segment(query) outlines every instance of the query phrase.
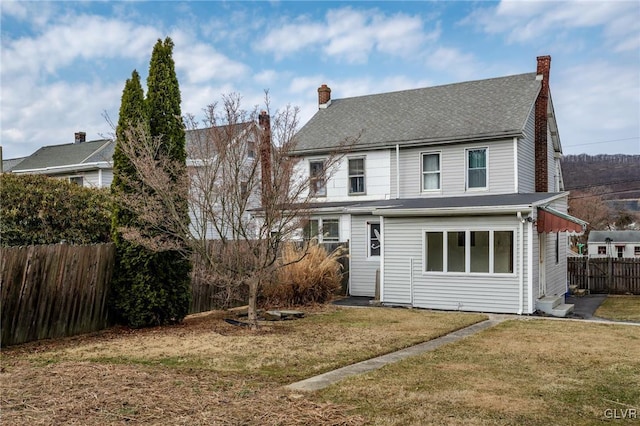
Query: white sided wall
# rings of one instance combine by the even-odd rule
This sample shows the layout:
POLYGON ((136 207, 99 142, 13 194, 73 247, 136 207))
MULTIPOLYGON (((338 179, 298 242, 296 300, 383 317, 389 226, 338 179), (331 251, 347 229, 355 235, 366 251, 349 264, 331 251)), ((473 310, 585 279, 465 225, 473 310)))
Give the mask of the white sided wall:
POLYGON ((398 304, 434 309, 510 313, 530 313, 528 307, 528 276, 527 249, 529 243, 525 226, 523 237, 524 259, 519 259, 521 237, 520 232, 520 222, 516 215, 508 216, 444 217, 384 218, 384 227, 383 303, 391 305, 398 304), (447 273, 424 272, 424 231, 450 231, 459 229, 513 230, 514 234, 514 272, 509 274, 447 273), (520 262, 523 262, 522 299, 520 295, 520 262))
MULTIPOLYGON (((348 154, 335 165, 333 170, 328 170, 327 174, 329 178, 326 184, 326 196, 316 197, 311 201, 316 202, 368 201, 388 199, 391 193, 390 184, 390 155, 388 150, 378 150, 348 154), (365 158, 365 194, 349 195, 348 158, 365 158)), ((320 155, 303 157, 296 166, 296 173, 297 179, 308 180, 310 171, 309 164, 310 160, 320 160, 327 157, 320 155)))
POLYGON ((396 152, 391 150, 391 198, 400 198, 431 197, 474 195, 501 194, 517 192, 515 183, 516 169, 514 162, 514 143, 512 138, 508 140, 455 144, 440 145, 425 147, 400 149, 399 184, 400 194, 397 194, 396 179, 396 152), (466 190, 466 149, 487 148, 487 157, 488 163, 487 170, 488 188, 480 190, 476 189, 466 190), (421 162, 421 153, 440 153, 441 159, 441 191, 422 191, 421 182, 422 177, 421 162))

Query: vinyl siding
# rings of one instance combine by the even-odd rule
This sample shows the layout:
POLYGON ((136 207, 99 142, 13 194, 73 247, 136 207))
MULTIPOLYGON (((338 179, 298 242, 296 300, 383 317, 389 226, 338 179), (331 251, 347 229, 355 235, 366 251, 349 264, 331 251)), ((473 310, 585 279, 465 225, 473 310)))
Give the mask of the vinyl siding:
POLYGON ((103 169, 102 172, 102 187, 110 187, 113 180, 113 170, 111 169, 103 169))
POLYGON ((371 297, 375 296, 375 284, 376 270, 380 269, 380 263, 379 258, 367 258, 368 249, 367 222, 379 222, 379 218, 368 215, 360 215, 351 217, 350 268, 350 294, 354 296, 367 296, 371 297))
MULTIPOLYGON (((561 295, 566 293, 567 289, 567 233, 563 232, 561 233, 551 233, 547 235, 546 256, 546 295, 561 295), (556 264, 556 258, 555 251, 557 237, 559 240, 559 250, 558 261, 556 264)), ((552 202, 551 207, 559 211, 567 213, 567 202, 566 197, 552 202)))
POLYGON ((405 198, 439 196, 450 196, 509 193, 514 193, 515 177, 513 140, 502 140, 482 143, 462 144, 452 144, 430 147, 400 149, 400 198, 405 198), (488 177, 488 190, 466 190, 466 150, 472 148, 482 148, 487 147, 488 165, 487 169, 488 177), (441 153, 441 191, 422 192, 421 183, 421 153, 441 153))
MULTIPOLYGON (((433 309, 517 313, 519 309, 518 253, 519 253, 519 220, 514 216, 438 218, 385 218, 384 273, 383 302, 390 305, 399 304, 411 304, 416 307, 433 309), (451 273, 423 273, 424 256, 423 239, 424 230, 446 230, 468 228, 470 223, 474 227, 507 229, 514 230, 514 273, 502 275, 451 273)), ((523 303, 525 312, 527 301, 526 294, 527 288, 525 279, 523 303)))
MULTIPOLYGON (((326 196, 317 198, 313 201, 328 201, 332 202, 349 201, 363 201, 389 199, 391 195, 391 163, 389 150, 376 150, 363 153, 348 154, 336 164, 334 170, 328 172, 329 179, 326 184, 326 196), (365 158, 365 194, 349 194, 348 158, 365 158)), ((296 171, 299 179, 306 180, 309 176, 309 160, 322 160, 323 156, 309 156, 302 159, 296 166, 296 171)))
POLYGON ((518 192, 524 193, 535 192, 535 144, 534 140, 535 134, 535 117, 534 110, 532 110, 526 123, 524 131, 525 137, 518 141, 518 184, 519 188, 518 192))

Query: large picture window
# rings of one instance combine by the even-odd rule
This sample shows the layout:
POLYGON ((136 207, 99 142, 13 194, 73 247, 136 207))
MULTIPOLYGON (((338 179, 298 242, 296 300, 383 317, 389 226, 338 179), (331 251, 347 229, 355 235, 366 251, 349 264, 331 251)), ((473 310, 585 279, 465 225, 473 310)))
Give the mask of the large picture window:
POLYGON ((325 175, 324 160, 312 160, 309 162, 310 168, 310 192, 312 196, 326 196, 326 188, 325 175))
POLYGON ((349 185, 349 194, 365 194, 365 158, 349 158, 348 161, 349 185))
POLYGON ((429 191, 440 190, 441 186, 440 153, 424 153, 422 156, 422 191, 429 191))
POLYGON ((501 274, 514 272, 514 231, 475 230, 457 230, 453 231, 424 231, 424 272, 501 274))
POLYGON ((471 149, 467 150, 467 188, 471 189, 476 188, 487 188, 487 152, 486 148, 481 148, 479 149, 471 149))

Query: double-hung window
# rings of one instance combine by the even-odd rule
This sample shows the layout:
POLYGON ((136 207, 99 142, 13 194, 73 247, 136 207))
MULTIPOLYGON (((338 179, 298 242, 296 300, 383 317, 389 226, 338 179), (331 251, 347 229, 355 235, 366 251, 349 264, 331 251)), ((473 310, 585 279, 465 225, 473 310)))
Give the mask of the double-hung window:
POLYGON ((339 219, 327 218, 319 218, 317 219, 310 219, 305 226, 303 231, 305 240, 315 239, 319 242, 340 242, 339 229, 339 219))
POLYGON ((433 191, 441 189, 441 181, 440 158, 440 153, 423 153, 421 161, 422 179, 422 191, 433 191))
POLYGON ((361 194, 365 193, 365 158, 349 158, 348 161, 349 187, 349 195, 361 194))
POLYGON ((309 162, 310 168, 310 179, 309 183, 310 189, 310 194, 317 197, 320 196, 326 196, 325 168, 325 164, 324 160, 312 160, 309 162))
POLYGON ((482 189, 487 188, 487 148, 475 148, 467 150, 467 189, 482 189))

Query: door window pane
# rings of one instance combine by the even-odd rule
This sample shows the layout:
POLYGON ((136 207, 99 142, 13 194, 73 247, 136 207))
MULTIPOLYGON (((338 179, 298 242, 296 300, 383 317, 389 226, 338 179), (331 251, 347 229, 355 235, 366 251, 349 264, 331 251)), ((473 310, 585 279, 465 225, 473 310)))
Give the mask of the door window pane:
POLYGON ((339 242, 339 219, 323 219, 322 224, 322 241, 327 242, 339 242))
POLYGON ((380 223, 370 223, 369 226, 369 256, 380 256, 381 248, 380 227, 380 223))

